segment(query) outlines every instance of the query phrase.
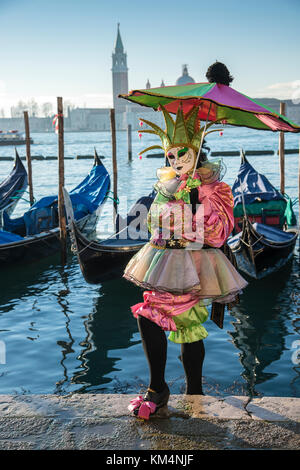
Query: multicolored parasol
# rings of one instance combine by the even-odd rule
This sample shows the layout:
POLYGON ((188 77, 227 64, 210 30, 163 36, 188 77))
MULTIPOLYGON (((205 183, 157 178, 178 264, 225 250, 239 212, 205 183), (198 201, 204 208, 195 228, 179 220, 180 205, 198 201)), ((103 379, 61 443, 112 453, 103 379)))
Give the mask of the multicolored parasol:
POLYGON ((261 130, 292 132, 300 132, 300 126, 294 123, 286 117, 276 112, 270 108, 243 94, 233 89, 232 87, 218 83, 196 83, 179 86, 169 86, 157 88, 134 90, 125 95, 118 96, 146 107, 151 107, 155 110, 159 110, 162 104, 168 112, 176 114, 180 104, 182 104, 184 114, 188 113, 194 106, 199 106, 199 111, 198 118, 203 121, 216 121, 235 126, 241 126, 261 130))

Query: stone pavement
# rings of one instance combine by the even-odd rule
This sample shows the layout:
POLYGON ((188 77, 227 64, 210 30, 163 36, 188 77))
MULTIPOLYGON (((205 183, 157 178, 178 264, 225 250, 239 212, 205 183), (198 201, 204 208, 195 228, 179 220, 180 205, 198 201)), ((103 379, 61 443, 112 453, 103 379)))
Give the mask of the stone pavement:
POLYGON ((226 397, 173 395, 170 399, 168 409, 161 410, 159 415, 147 422, 131 417, 127 409, 129 402, 135 396, 129 395, 105 394, 75 394, 68 396, 44 395, 0 395, 0 450, 17 449, 53 449, 152 450, 174 450, 273 449, 300 449, 300 398, 283 398, 269 397, 257 398, 248 403, 248 398, 244 396, 232 396, 226 397))

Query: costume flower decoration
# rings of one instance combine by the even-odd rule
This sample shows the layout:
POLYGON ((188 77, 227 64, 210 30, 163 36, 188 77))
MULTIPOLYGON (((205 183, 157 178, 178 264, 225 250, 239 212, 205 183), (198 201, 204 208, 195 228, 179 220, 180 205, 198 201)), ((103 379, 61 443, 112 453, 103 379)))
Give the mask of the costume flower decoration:
POLYGON ((187 203, 190 204, 190 194, 191 190, 200 186, 202 182, 199 179, 189 176, 186 181, 183 182, 178 189, 174 196, 176 200, 182 200, 187 203))

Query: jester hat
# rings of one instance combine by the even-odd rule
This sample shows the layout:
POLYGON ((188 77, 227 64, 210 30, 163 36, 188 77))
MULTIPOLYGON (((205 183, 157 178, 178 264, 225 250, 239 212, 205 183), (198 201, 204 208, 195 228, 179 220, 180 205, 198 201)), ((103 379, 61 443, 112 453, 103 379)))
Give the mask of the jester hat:
POLYGON ((163 145, 157 145, 151 146, 141 151, 140 154, 153 149, 162 149, 166 153, 171 148, 182 146, 192 148, 195 152, 197 154, 201 145, 202 140, 204 136, 219 129, 207 131, 206 130, 218 121, 211 122, 200 128, 200 122, 198 118, 199 106, 194 106, 185 116, 181 106, 179 106, 176 116, 176 120, 173 119, 169 112, 165 109, 163 105, 160 105, 160 109, 163 113, 166 126, 166 130, 165 131, 155 124, 145 119, 140 118, 140 121, 152 128, 139 131, 141 133, 157 134, 160 138, 163 145))

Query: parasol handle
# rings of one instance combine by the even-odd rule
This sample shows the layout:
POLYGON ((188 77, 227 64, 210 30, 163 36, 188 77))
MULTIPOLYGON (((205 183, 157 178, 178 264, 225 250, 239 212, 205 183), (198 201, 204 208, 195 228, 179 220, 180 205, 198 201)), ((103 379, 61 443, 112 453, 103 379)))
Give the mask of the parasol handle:
POLYGON ((201 151, 204 139, 207 126, 208 121, 211 108, 212 104, 212 102, 210 102, 210 104, 206 120, 205 125, 201 138, 200 145, 196 159, 194 168, 192 176, 193 179, 196 171, 197 166, 201 151))

